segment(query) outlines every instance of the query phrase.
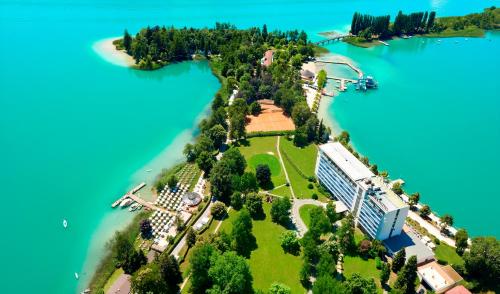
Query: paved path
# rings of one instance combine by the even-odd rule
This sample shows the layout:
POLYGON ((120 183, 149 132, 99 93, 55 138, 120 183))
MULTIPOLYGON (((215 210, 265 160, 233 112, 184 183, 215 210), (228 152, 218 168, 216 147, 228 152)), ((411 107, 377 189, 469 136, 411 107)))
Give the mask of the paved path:
POLYGON ((441 241, 443 241, 450 245, 455 247, 455 241, 452 239, 441 234, 440 229, 436 227, 432 224, 428 222, 421 217, 416 213, 410 210, 407 216, 417 222, 424 228, 432 235, 437 238, 441 241))
POLYGON ((289 184, 289 188, 292 196, 292 199, 295 199, 295 195, 293 189, 285 166, 280 152, 280 140, 281 136, 278 136, 277 140, 276 149, 277 147, 277 152, 279 156, 280 162, 285 173, 286 180, 289 184))
POLYGON ((122 294, 126 294, 130 293, 131 287, 130 278, 131 276, 127 274, 121 274, 117 279, 114 284, 110 287, 106 293, 107 294, 118 294, 118 293, 122 294))
POLYGON ((292 207, 292 219, 297 228, 297 229, 299 236, 303 236, 308 230, 308 229, 303 220, 301 219, 300 214, 300 207, 307 204, 319 206, 326 207, 326 203, 321 202, 317 200, 311 199, 294 199, 292 207))

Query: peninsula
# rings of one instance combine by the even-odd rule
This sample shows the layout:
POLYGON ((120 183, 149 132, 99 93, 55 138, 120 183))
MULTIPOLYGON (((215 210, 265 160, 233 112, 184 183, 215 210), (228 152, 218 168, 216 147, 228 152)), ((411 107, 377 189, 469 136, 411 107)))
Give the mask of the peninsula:
MULTIPOLYGON (((317 72, 308 62, 317 58, 318 50, 303 31, 268 31, 266 26, 241 30, 229 24, 217 23, 214 28, 146 27, 133 36, 126 31, 123 38, 113 43, 133 57, 138 69, 154 70, 175 62, 206 58, 222 86, 212 102, 210 114, 199 123, 200 135, 184 148, 185 162, 161 174, 155 186, 158 196, 151 208, 155 212, 141 214, 127 233, 118 233, 110 244, 111 252, 91 286, 92 292, 131 289, 134 293, 252 293, 260 291, 279 293, 379 293, 385 290, 395 293, 415 293, 416 289, 441 293, 456 287, 478 291, 494 289, 498 284, 500 243, 493 237, 469 238, 466 230, 453 228, 453 218, 446 214, 438 218, 428 207, 419 203, 420 194, 405 195, 402 180, 389 178, 387 171, 379 171, 377 166, 354 150, 347 131, 334 137, 315 112, 327 80, 326 71, 317 72)), ((355 29, 366 30, 366 26, 355 21, 355 29)), ((379 23, 388 23, 390 19, 384 17, 379 23)))
MULTIPOLYGON (((405 14, 400 10, 393 23, 389 15, 381 16, 374 16, 366 14, 354 13, 350 29, 350 36, 343 38, 344 41, 350 44, 361 47, 369 47, 377 45, 384 44, 383 40, 389 40, 396 37, 405 38, 413 36, 436 37, 444 38, 447 37, 480 37, 484 36, 485 30, 492 30, 500 28, 500 9, 495 7, 485 8, 482 13, 474 13, 463 16, 441 17, 437 17, 435 11, 427 12, 417 12, 409 14, 405 14)), ((329 38, 329 33, 322 34, 329 38)))

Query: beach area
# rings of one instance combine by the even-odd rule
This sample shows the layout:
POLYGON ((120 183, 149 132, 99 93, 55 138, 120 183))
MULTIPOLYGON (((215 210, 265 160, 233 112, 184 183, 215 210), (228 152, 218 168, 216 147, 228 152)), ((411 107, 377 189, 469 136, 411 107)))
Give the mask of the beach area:
POLYGON ((110 38, 103 39, 94 43, 93 50, 101 57, 105 60, 115 65, 126 67, 135 67, 135 62, 134 58, 125 52, 125 50, 118 50, 113 43, 116 40, 120 39, 122 37, 112 37, 110 38))

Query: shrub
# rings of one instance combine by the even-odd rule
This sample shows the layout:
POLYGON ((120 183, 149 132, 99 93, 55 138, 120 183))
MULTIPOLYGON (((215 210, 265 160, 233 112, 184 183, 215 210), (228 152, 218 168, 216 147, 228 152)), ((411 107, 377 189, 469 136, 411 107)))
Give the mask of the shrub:
POLYGON ((294 255, 298 255, 300 252, 300 243, 296 236, 295 232, 291 231, 285 231, 281 236, 281 247, 283 248, 284 252, 289 253, 294 255))
POLYGON ((381 269, 382 265, 382 263, 380 257, 377 256, 375 259, 376 267, 377 269, 381 269))
POLYGON ((309 188, 307 189, 313 189, 314 187, 312 183, 309 183, 307 187, 309 188))
POLYGON ((312 199, 317 200, 318 200, 318 195, 315 193, 312 194, 312 199))

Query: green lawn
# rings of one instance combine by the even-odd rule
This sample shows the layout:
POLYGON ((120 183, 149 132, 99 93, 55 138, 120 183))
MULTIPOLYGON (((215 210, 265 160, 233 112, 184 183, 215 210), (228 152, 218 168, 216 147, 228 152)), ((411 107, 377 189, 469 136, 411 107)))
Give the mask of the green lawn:
POLYGON ((277 141, 277 137, 257 137, 253 138, 249 138, 246 142, 241 144, 238 148, 247 161, 247 170, 255 172, 255 167, 259 164, 268 164, 272 173, 272 180, 275 187, 286 183, 286 178, 284 173, 282 170, 277 153, 276 145, 277 141))
POLYGON ((347 256, 347 254, 344 258, 344 276, 349 277, 354 273, 358 273, 364 278, 373 278, 380 292, 382 292, 380 288, 380 281, 379 277, 381 272, 376 268, 375 259, 363 259, 358 256, 347 256))
POLYGON ((281 172, 281 166, 279 160, 276 156, 268 154, 258 154, 251 157, 248 163, 249 166, 251 167, 255 170, 258 165, 263 164, 267 164, 269 167, 271 171, 272 176, 278 176, 281 172))
POLYGON ((464 264, 464 261, 461 256, 460 256, 456 253, 455 248, 446 244, 442 242, 440 244, 436 246, 435 253, 437 259, 445 261, 449 264, 462 265, 464 264))
POLYGON ((301 207, 300 206, 299 213, 301 218, 307 227, 311 226, 310 225, 310 210, 315 207, 316 207, 316 205, 310 204, 306 204, 301 207))
MULTIPOLYGON (((253 221, 253 233, 257 240, 258 248, 252 252, 249 261, 250 266, 254 280, 253 284, 255 289, 259 289, 267 292, 271 284, 275 282, 283 283, 290 287, 293 293, 305 293, 305 289, 302 286, 299 280, 299 274, 302 263, 301 257, 283 253, 280 243, 280 236, 286 229, 272 222, 270 216, 270 211, 271 205, 264 202, 264 210, 266 214, 266 218, 262 220, 253 221)), ((231 221, 237 215, 234 213, 230 213, 230 218, 222 223, 221 229, 231 232, 231 221)))
POLYGON ((365 235, 358 227, 356 227, 354 233, 354 235, 355 243, 358 244, 367 237, 365 235))
POLYGON ((326 201, 327 200, 327 196, 318 191, 314 183, 312 190, 307 187, 311 183, 301 175, 298 170, 299 170, 307 177, 315 175, 315 168, 317 152, 317 145, 311 144, 305 147, 301 148, 294 146, 292 141, 288 141, 284 136, 280 141, 280 147, 282 151, 282 156, 292 187, 297 198, 311 198, 313 193, 315 193, 319 196, 319 200, 326 201))

